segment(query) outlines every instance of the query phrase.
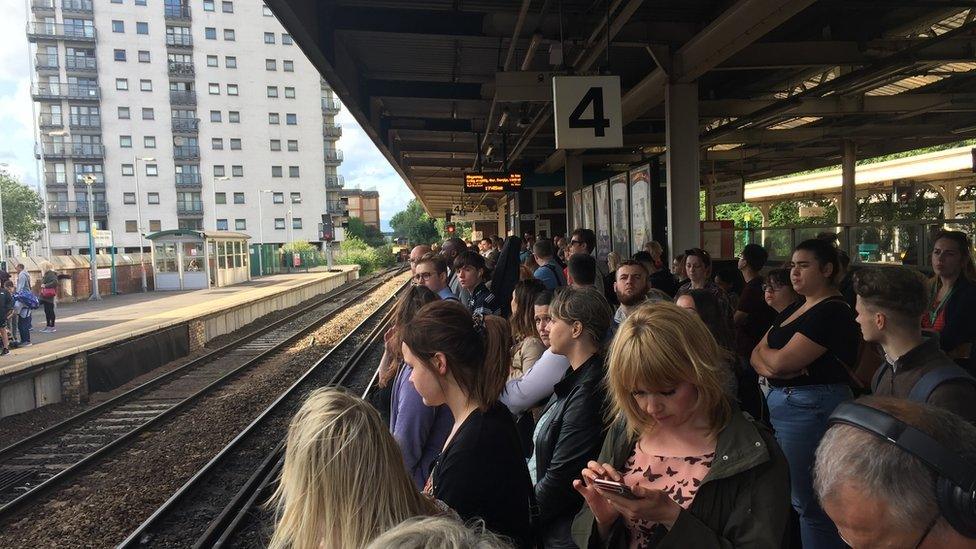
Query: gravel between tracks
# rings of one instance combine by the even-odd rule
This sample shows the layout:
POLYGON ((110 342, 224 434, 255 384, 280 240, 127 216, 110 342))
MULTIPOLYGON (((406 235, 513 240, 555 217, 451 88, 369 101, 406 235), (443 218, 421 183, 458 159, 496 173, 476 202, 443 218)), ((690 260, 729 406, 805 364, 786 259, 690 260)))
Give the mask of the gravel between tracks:
POLYGON ((128 448, 93 470, 82 474, 68 486, 51 494, 41 502, 18 515, 0 531, 0 547, 108 547, 119 543, 242 429, 304 370, 407 280, 408 274, 402 274, 383 284, 362 302, 341 313, 271 362, 246 373, 233 383, 205 397, 177 416, 145 434, 128 448))

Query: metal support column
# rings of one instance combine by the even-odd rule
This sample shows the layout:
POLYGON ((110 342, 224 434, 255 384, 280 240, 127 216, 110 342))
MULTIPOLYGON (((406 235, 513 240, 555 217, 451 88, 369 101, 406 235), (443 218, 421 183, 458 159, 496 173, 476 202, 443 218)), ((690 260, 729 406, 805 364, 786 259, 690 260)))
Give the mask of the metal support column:
POLYGON ((698 82, 666 85, 665 96, 667 160, 668 249, 672 259, 686 249, 700 246, 699 202, 700 182, 698 108, 698 82))
POLYGON ((839 211, 841 224, 853 224, 857 222, 857 209, 855 183, 856 168, 855 164, 856 160, 856 144, 851 140, 844 140, 843 145, 842 168, 842 184, 840 206, 839 211))
MULTIPOLYGON (((564 166, 567 212, 566 226, 568 227, 567 236, 574 230, 582 227, 573 227, 573 219, 577 214, 573 210, 574 205, 572 199, 573 193, 583 187, 582 172, 582 162, 580 156, 567 154, 565 158, 564 166)), ((518 234, 517 227, 515 233, 518 234)), ((593 229, 593 227, 588 228, 593 229)))

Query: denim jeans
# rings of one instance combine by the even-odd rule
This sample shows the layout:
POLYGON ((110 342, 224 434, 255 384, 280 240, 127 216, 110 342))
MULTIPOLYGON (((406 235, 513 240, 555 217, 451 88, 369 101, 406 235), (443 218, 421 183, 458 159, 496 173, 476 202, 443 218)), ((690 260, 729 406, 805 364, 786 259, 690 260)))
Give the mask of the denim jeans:
POLYGON ((771 387, 767 400, 771 422, 775 431, 775 437, 788 460, 791 482, 792 505, 799 515, 801 536, 804 549, 842 549, 846 546, 840 538, 835 526, 821 508, 813 489, 813 468, 816 449, 827 428, 827 419, 836 406, 852 397, 850 387, 840 384, 788 387, 771 387))
POLYGON ((32 318, 30 314, 26 317, 20 316, 18 319, 18 328, 20 336, 20 343, 30 343, 30 330, 32 326, 32 318))

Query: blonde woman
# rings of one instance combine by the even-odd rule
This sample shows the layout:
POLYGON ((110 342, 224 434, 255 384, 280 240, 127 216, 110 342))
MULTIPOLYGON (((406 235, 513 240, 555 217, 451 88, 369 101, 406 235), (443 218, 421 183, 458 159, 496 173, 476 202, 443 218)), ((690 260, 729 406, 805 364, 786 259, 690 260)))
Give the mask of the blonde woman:
POLYGON ((405 469, 398 447, 375 409, 362 400, 339 389, 323 388, 312 393, 292 420, 288 433, 285 460, 280 481, 271 502, 276 508, 278 519, 270 547, 276 549, 360 548, 405 519, 436 514, 435 506, 418 491, 405 469))
POLYGON ((438 517, 418 518, 407 520, 374 540, 366 549, 509 549, 513 547, 499 537, 486 530, 482 522, 474 521, 468 526, 452 518, 438 517))
POLYGON ((574 539, 581 548, 597 542, 602 547, 741 547, 779 549, 782 545, 789 515, 790 491, 788 464, 770 432, 737 409, 725 390, 728 371, 720 361, 718 346, 701 320, 673 304, 664 302, 641 306, 620 326, 610 350, 607 381, 615 423, 607 436, 598 460, 590 462, 574 485, 587 502, 574 524, 574 539), (622 483, 624 494, 597 485, 597 480, 622 483))

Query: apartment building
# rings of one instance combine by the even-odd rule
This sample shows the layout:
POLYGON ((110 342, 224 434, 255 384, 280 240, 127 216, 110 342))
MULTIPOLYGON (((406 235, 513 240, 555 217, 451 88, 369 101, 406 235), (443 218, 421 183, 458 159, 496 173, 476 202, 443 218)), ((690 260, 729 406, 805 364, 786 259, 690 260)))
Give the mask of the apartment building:
POLYGON ((340 199, 344 199, 342 207, 348 211, 348 217, 356 217, 362 220, 365 225, 374 227, 380 230, 379 195, 378 191, 372 190, 350 189, 343 189, 338 192, 340 199))
POLYGON ((167 0, 163 3, 136 0, 32 0, 28 32, 34 63, 32 98, 37 104, 41 141, 37 153, 44 166, 43 178, 52 254, 87 253, 90 209, 97 227, 111 229, 118 249, 137 252, 143 244, 140 233, 179 228, 246 232, 257 242, 282 244, 295 239, 318 243, 321 217, 342 185, 337 170, 343 155, 335 146, 342 130, 333 119, 341 107, 333 92, 264 4, 237 0, 167 0))

